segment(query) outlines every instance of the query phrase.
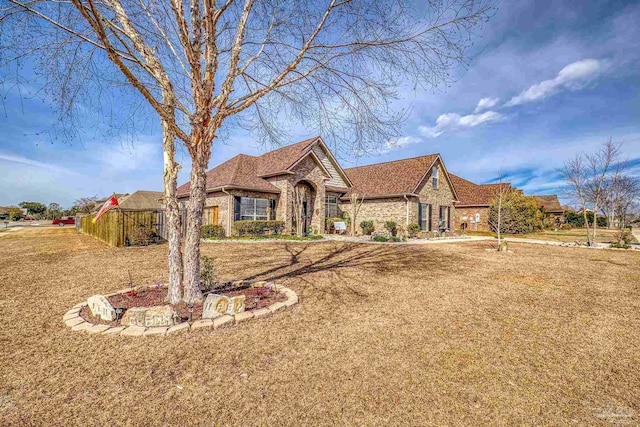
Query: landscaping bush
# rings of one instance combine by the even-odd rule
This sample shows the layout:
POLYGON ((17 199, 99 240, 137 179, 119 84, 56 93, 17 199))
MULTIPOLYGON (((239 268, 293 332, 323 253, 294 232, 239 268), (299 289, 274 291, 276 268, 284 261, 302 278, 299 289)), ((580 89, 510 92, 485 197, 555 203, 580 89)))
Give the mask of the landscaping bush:
POLYGON ((234 223, 234 231, 236 236, 251 236, 253 235, 262 236, 274 234, 280 234, 284 228, 284 221, 268 220, 248 220, 246 221, 238 221, 234 223))
POLYGON ((202 227, 201 237, 207 239, 220 239, 226 237, 226 233, 224 227, 220 225, 206 225, 202 227))
POLYGON ((149 245, 151 241, 155 234, 151 229, 143 225, 138 225, 130 232, 128 236, 129 244, 135 246, 145 246, 149 245))
POLYGON ((207 256, 201 256, 200 261, 201 287, 203 291, 210 291, 216 288, 217 283, 218 275, 213 259, 207 256))
MULTIPOLYGON (((567 223, 577 228, 584 228, 585 226, 584 216, 582 213, 568 212, 565 215, 567 223)), ((606 217, 602 216, 597 216, 597 223, 598 227, 607 227, 607 221, 606 217)), ((593 212, 587 212, 587 219, 590 226, 593 225, 593 220, 594 216, 593 212)))
POLYGON ((612 248, 616 248, 629 249, 630 247, 629 243, 632 241, 632 234, 627 231, 619 230, 621 231, 616 232, 614 236, 614 241, 611 245, 612 248))
POLYGON ((378 242, 388 242, 390 239, 394 242, 400 242, 404 240, 401 237, 397 236, 395 236, 375 235, 374 237, 373 235, 373 241, 378 242))
POLYGON ((365 220, 360 223, 360 226, 364 235, 370 235, 375 231, 374 222, 371 220, 365 220))
POLYGON ((384 228, 393 236, 395 236, 397 232, 397 225, 395 221, 386 221, 384 225, 384 228))
POLYGON ((407 228, 408 236, 411 238, 415 238, 420 233, 421 229, 420 225, 416 223, 410 223, 407 228))
MULTIPOLYGON (((521 193, 516 191, 505 193, 502 200, 501 229, 501 233, 512 234, 523 234, 541 230, 543 226, 543 213, 538 207, 535 198, 529 196, 525 196, 521 193)), ((492 200, 490 205, 489 224, 493 232, 497 232, 498 214, 498 198, 492 200)))

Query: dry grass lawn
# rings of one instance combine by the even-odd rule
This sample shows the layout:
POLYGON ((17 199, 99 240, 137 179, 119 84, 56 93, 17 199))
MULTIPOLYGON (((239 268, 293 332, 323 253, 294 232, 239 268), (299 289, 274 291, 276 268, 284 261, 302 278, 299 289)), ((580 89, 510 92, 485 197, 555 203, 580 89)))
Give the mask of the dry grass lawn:
MULTIPOLYGON (((532 233, 516 235, 511 235, 503 234, 504 237, 517 238, 524 238, 571 243, 578 241, 585 243, 587 239, 586 229, 575 228, 577 229, 552 231, 554 230, 545 230, 532 233)), ((598 228, 596 232, 596 241, 600 243, 612 243, 616 241, 615 235, 619 231, 611 229, 598 228)), ((473 236, 491 236, 496 237, 496 234, 491 232, 472 231, 468 231, 464 233, 473 236)), ((637 242, 637 239, 631 236, 632 242, 637 242)))
POLYGON ((337 243, 236 243, 203 245, 203 252, 215 258, 223 278, 271 278, 299 292, 301 303, 292 310, 223 330, 160 338, 97 337, 69 331, 60 320, 67 309, 90 295, 124 288, 130 269, 137 285, 165 279, 165 246, 114 249, 70 229, 29 229, 8 233, 0 239, 0 425, 464 425, 640 425, 640 253, 513 244, 511 255, 488 252, 486 242, 432 245, 365 245, 337 243))

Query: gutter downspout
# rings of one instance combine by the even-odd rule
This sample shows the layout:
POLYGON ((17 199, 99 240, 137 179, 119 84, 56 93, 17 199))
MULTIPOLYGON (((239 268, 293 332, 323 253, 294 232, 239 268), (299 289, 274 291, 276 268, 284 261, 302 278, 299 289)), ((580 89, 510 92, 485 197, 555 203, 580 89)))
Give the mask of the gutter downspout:
POLYGON ((405 227, 407 227, 408 229, 409 221, 409 200, 406 194, 403 195, 403 196, 406 201, 406 222, 405 227))
POLYGON ((227 236, 230 237, 231 235, 231 205, 233 201, 232 195, 226 191, 226 187, 222 187, 221 191, 228 196, 228 200, 227 205, 228 205, 227 214, 227 236))

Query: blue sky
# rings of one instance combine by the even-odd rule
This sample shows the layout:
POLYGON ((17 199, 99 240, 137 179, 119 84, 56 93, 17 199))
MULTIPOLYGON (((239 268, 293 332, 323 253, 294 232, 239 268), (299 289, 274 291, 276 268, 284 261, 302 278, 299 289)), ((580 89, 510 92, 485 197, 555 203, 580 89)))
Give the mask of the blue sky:
MULTIPOLYGON (((340 158, 343 167, 347 167, 440 152, 450 172, 480 183, 495 181, 500 174, 529 194, 559 193, 562 183, 556 171, 567 158, 580 151, 591 152, 610 137, 621 143, 635 174, 640 173, 640 3, 619 1, 504 1, 495 16, 481 31, 475 43, 475 56, 467 69, 459 71, 457 81, 451 87, 416 91, 406 87, 397 108, 410 108, 411 113, 403 127, 402 137, 388 143, 376 153, 357 158, 340 158)), ((82 129, 82 141, 66 141, 64 137, 52 138, 46 131, 55 121, 55 113, 46 101, 5 87, 2 94, 6 96, 0 110, 0 205, 15 204, 25 200, 60 203, 69 207, 78 197, 135 191, 141 189, 162 191, 162 158, 160 128, 153 120, 141 127, 133 139, 99 132, 92 125, 82 129)), ((237 132, 230 135, 226 144, 214 145, 211 167, 240 153, 259 154, 271 148, 257 145, 248 134, 237 132)), ((188 181, 189 157, 182 149, 177 158, 183 165, 179 183, 188 181)), ((311 136, 294 126, 293 142, 311 136)))

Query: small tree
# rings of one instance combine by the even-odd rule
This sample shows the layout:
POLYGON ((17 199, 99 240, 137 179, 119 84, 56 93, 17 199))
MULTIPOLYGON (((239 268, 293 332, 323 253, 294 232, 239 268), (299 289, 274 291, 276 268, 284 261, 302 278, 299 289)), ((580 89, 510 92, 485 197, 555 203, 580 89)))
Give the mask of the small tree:
POLYGON ((356 231, 357 218, 364 199, 364 196, 360 197, 359 194, 354 192, 350 196, 350 212, 351 210, 350 218, 350 222, 351 236, 356 236, 356 231))
POLYGON ((28 215, 40 215, 46 212, 47 208, 45 204, 38 202, 22 202, 18 205, 27 210, 28 215))
POLYGON ((490 205, 489 224, 492 230, 497 233, 499 229, 501 234, 523 234, 542 229, 542 219, 543 217, 534 197, 524 196, 520 191, 507 191, 502 196, 501 200, 497 197, 492 200, 490 205), (498 227, 498 213, 500 210, 500 222, 498 227))

